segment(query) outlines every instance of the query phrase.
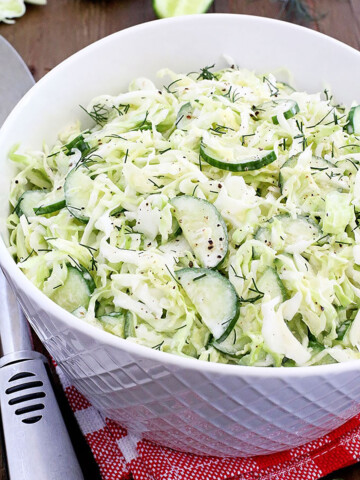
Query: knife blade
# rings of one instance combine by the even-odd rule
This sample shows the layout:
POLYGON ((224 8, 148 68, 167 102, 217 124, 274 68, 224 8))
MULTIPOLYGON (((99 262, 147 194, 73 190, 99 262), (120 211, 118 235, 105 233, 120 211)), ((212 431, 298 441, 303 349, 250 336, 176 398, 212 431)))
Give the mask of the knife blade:
MULTIPOLYGON (((7 468, 10 480, 62 480, 66 478, 73 480, 83 480, 83 476, 49 379, 46 358, 38 352, 33 351, 28 324, 12 290, 0 269, 0 345, 3 355, 0 359, 0 396, 1 416, 7 468)), ((9 43, 0 36, 0 126, 16 104, 35 82, 22 59, 9 43)))
POLYGON ((10 112, 17 103, 29 89, 33 86, 35 82, 28 68, 20 56, 12 46, 0 35, 0 59, 1 63, 0 76, 0 126, 2 125, 10 112))

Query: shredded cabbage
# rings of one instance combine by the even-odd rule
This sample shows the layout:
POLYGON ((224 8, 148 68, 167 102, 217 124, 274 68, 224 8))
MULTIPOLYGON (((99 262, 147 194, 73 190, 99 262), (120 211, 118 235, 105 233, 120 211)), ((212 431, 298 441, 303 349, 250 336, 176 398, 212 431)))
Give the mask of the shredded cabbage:
POLYGON ((207 67, 197 73, 177 74, 165 69, 159 74, 171 78, 171 83, 159 91, 149 79, 140 78, 130 84, 129 91, 116 96, 102 95, 92 100, 86 109, 94 126, 84 130, 79 123, 67 127, 53 146, 36 151, 13 149, 9 158, 20 167, 11 187, 10 202, 15 211, 9 215, 10 251, 27 277, 48 296, 59 301, 57 289, 65 284, 70 266, 89 272, 96 285, 86 308, 81 304, 74 314, 90 323, 134 342, 162 351, 213 362, 259 366, 298 366, 340 362, 360 358, 360 234, 358 230, 360 215, 360 143, 354 135, 347 133, 348 108, 335 104, 328 92, 312 94, 294 90, 270 74, 265 76, 235 67, 216 72, 207 67), (180 268, 201 266, 174 217, 170 199, 185 193, 212 202, 225 221, 229 239, 229 250, 224 260, 217 268, 233 285, 241 302, 240 315, 225 350, 215 343, 194 305, 176 280, 175 273, 180 268), (16 207, 22 194, 29 190, 41 190, 44 194, 38 207, 53 204, 64 198, 64 185, 69 174, 75 167, 78 174, 77 195, 84 203, 85 220, 77 216, 75 206, 69 204, 53 213, 25 216, 16 207), (223 171, 201 160, 199 151, 202 140, 213 147, 221 158, 233 158, 239 151, 242 156, 265 150, 274 151, 278 159, 262 168, 240 172, 223 171), (261 107, 285 98, 297 103, 300 111, 290 119, 280 112, 275 125, 271 109, 261 107), (268 267, 273 268, 284 297, 260 291, 256 285, 268 267), (287 232, 285 219, 299 220, 297 229, 287 232), (315 237, 303 236, 307 224, 315 237))

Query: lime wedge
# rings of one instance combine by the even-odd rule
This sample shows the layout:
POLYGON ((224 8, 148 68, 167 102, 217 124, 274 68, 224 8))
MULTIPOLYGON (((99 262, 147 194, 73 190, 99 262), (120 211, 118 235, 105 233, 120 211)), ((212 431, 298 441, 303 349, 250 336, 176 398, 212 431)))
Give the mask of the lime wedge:
POLYGON ((162 18, 185 15, 205 13, 213 2, 213 0, 153 0, 153 7, 156 14, 160 18, 162 18))

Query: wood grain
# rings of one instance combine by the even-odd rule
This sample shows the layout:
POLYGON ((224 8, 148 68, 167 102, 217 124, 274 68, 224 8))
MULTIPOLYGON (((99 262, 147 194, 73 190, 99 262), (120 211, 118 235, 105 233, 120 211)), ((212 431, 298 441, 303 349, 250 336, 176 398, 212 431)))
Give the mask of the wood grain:
MULTIPOLYGON (((60 62, 82 48, 105 36, 127 27, 155 19, 150 0, 48 0, 48 5, 44 7, 28 5, 26 15, 17 21, 15 25, 0 24, 0 34, 10 41, 27 63, 36 80, 39 79, 60 62)), ((311 9, 317 12, 318 18, 308 26, 342 41, 355 48, 360 49, 360 0, 304 0, 311 9)), ((237 13, 255 15, 277 18, 281 15, 283 2, 274 0, 215 0, 210 12, 237 13)), ((86 480, 96 480, 100 479, 96 465, 69 409, 57 381, 56 392, 83 468, 86 480)), ((355 465, 326 477, 326 480, 360 480, 360 465, 355 465)), ((0 451, 0 480, 6 480, 4 465, 0 451)), ((292 16, 286 19, 298 23, 306 23, 292 16)), ((37 348, 41 349, 40 343, 37 348)))

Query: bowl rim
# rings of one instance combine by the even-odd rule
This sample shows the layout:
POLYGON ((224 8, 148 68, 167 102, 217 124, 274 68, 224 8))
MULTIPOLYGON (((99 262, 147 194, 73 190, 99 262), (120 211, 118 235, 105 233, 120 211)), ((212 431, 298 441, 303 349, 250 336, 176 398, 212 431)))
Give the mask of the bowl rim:
MULTIPOLYGON (((220 374, 224 376, 266 377, 271 378, 305 377, 332 374, 340 374, 360 368, 360 360, 353 360, 342 363, 287 368, 281 367, 262 367, 234 365, 202 361, 197 359, 155 350, 149 347, 131 342, 104 331, 82 319, 77 319, 74 323, 74 316, 58 305, 49 298, 29 280, 17 265, 8 250, 2 237, 0 235, 0 265, 15 286, 15 290, 26 290, 28 295, 51 316, 64 323, 69 328, 100 342, 100 345, 107 345, 155 362, 187 370, 201 371, 210 374, 220 374)), ((126 28, 96 41, 68 57, 46 74, 28 91, 11 112, 0 129, 0 143, 12 121, 25 106, 34 93, 41 89, 42 85, 67 66, 77 61, 81 56, 86 55, 100 45, 111 43, 114 37, 126 36, 130 32, 141 32, 162 25, 177 23, 201 22, 214 21, 214 17, 219 19, 232 20, 279 25, 293 31, 300 31, 307 35, 311 35, 316 38, 326 39, 329 44, 337 45, 360 56, 360 52, 354 48, 340 41, 314 30, 277 19, 250 15, 238 14, 211 13, 204 15, 192 15, 155 20, 126 28)))

